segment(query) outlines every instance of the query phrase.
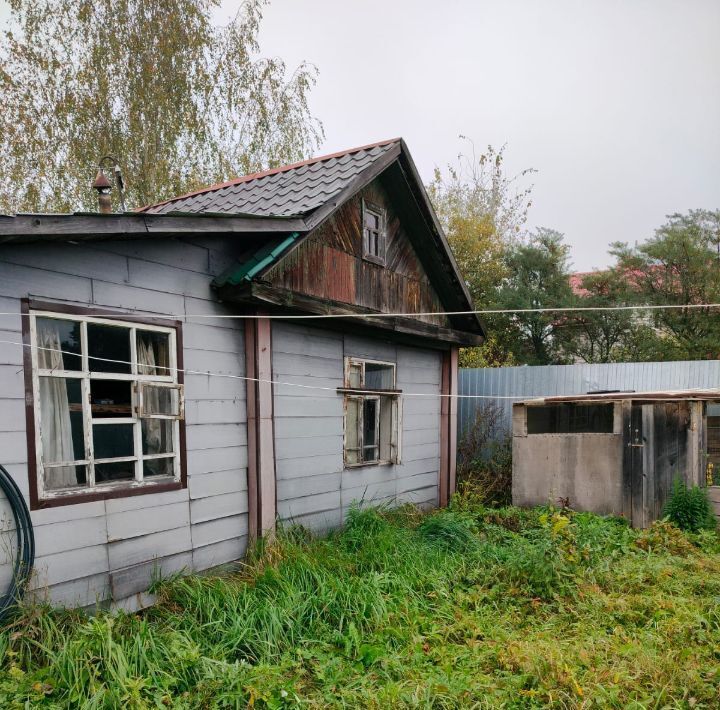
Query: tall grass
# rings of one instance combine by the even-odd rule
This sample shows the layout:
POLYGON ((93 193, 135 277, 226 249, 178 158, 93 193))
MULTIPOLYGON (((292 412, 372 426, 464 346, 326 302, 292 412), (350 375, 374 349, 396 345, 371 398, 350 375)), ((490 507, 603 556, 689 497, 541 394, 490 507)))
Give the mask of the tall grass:
POLYGON ((714 531, 688 535, 664 522, 639 534, 620 520, 556 510, 489 509, 466 496, 448 509, 424 516, 415 511, 351 510, 345 529, 321 540, 296 530, 281 532, 276 543, 253 556, 241 574, 223 577, 188 576, 158 583, 159 604, 142 614, 88 617, 41 607, 27 608, 0 636, 0 706, 69 708, 400 707, 720 707, 720 663, 715 649, 720 648, 720 545, 714 531))

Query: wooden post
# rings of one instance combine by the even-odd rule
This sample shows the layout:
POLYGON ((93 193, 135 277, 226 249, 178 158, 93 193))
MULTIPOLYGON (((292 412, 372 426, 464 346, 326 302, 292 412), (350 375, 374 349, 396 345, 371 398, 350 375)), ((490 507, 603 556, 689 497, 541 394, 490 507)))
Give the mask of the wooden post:
MULTIPOLYGON (((439 480, 439 503, 441 507, 446 507, 456 488, 457 413, 457 396, 442 396, 440 406, 440 457, 439 480)), ((457 395, 458 377, 458 358, 459 350, 456 346, 443 353, 441 373, 441 395, 457 395)))
POLYGON ((273 387, 268 381, 272 379, 271 321, 264 318, 246 320, 245 330, 246 372, 247 382, 248 480, 248 502, 249 536, 251 540, 270 535, 274 529, 276 517, 276 491, 273 419, 273 387))

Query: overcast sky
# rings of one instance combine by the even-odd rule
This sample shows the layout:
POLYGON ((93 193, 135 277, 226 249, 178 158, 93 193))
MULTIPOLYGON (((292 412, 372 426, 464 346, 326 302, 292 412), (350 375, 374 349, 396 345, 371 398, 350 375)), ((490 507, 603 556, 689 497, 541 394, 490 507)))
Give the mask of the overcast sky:
MULTIPOLYGON (((463 146, 457 135, 471 136, 477 148, 507 143, 508 171, 536 168, 531 225, 551 227, 567 234, 575 267, 582 270, 607 264, 607 244, 616 241, 645 240, 670 212, 720 207, 720 0, 352 0, 274 0, 266 11, 261 36, 262 54, 282 56, 291 67, 306 59, 319 67, 319 80, 312 97, 312 109, 325 125, 324 153, 395 136, 404 136, 424 179, 430 179, 434 167, 453 162, 463 146)), ((239 4, 239 0, 225 0, 217 19, 226 19, 239 4)), ((0 0, 0 19, 8 12, 0 0)))

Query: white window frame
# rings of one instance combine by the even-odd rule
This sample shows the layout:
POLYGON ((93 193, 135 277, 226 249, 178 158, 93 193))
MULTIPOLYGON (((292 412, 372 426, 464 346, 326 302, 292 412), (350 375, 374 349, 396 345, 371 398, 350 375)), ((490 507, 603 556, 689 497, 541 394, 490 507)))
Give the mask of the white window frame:
POLYGON ((402 402, 399 391, 395 389, 397 381, 397 369, 395 363, 384 361, 350 356, 345 358, 344 369, 344 387, 340 389, 344 394, 344 430, 343 446, 344 464, 346 468, 355 468, 371 466, 401 464, 402 402), (349 433, 348 426, 347 408, 350 401, 358 402, 357 430, 356 434, 358 455, 361 460, 365 455, 364 436, 364 403, 367 399, 377 401, 375 422, 377 459, 352 462, 348 460, 348 437, 349 433), (368 389, 365 385, 365 364, 373 364, 391 367, 393 374, 393 387, 389 389, 368 389), (391 399, 391 431, 389 444, 390 458, 380 459, 382 449, 380 420, 381 412, 381 403, 383 399, 391 399), (351 386, 349 378, 351 368, 360 366, 360 386, 351 386))
POLYGON ((172 482, 179 483, 182 477, 180 423, 184 416, 184 390, 178 379, 178 341, 176 328, 156 325, 139 321, 71 313, 32 309, 29 313, 29 326, 31 341, 31 351, 37 487, 38 500, 52 500, 64 497, 82 496, 126 489, 148 488, 172 482), (42 450, 40 388, 41 376, 80 380, 84 431, 85 459, 45 464, 42 450), (38 362, 37 318, 48 318, 80 323, 81 370, 62 370, 40 369, 38 362), (88 353, 88 323, 126 328, 129 332, 130 344, 130 373, 92 372, 90 366, 91 358, 88 353), (95 380, 125 381, 131 383, 131 415, 122 417, 92 418, 90 383, 95 380), (166 333, 169 337, 168 359, 169 375, 138 375, 137 346, 137 331, 166 333), (110 424, 131 424, 133 428, 134 455, 128 457, 94 458, 93 427, 110 424), (143 384, 176 388, 179 394, 179 416, 142 414, 140 403, 143 384), (142 421, 148 419, 169 419, 173 421, 173 453, 142 454, 142 421), (73 465, 86 467, 86 485, 46 491, 45 470, 73 465), (134 461, 135 475, 134 480, 127 480, 95 483, 95 465, 99 464, 134 461), (143 462, 155 459, 173 459, 173 476, 154 476, 145 480, 143 473, 143 462))

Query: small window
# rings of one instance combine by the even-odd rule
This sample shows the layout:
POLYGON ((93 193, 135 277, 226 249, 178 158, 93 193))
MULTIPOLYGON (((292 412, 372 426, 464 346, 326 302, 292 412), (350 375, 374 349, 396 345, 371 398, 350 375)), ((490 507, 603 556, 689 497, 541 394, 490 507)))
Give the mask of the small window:
POLYGON ((363 248, 364 258, 381 264, 385 263, 386 242, 385 221, 385 211, 381 208, 371 204, 363 200, 362 207, 363 241, 363 248))
POLYGON ((183 416, 183 387, 178 380, 176 330, 172 328, 118 321, 112 319, 44 312, 30 312, 30 329, 32 344, 32 375, 36 430, 37 491, 40 500, 81 493, 96 493, 120 487, 141 487, 147 483, 180 481, 180 421, 183 416))
POLYGON ((591 433, 614 433, 614 403, 595 404, 569 403, 527 407, 527 434, 568 434, 591 433))
POLYGON ((345 439, 344 454, 346 466, 356 466, 400 462, 400 404, 399 393, 396 389, 395 364, 347 358, 345 366, 345 386, 343 390, 345 398, 345 439))

